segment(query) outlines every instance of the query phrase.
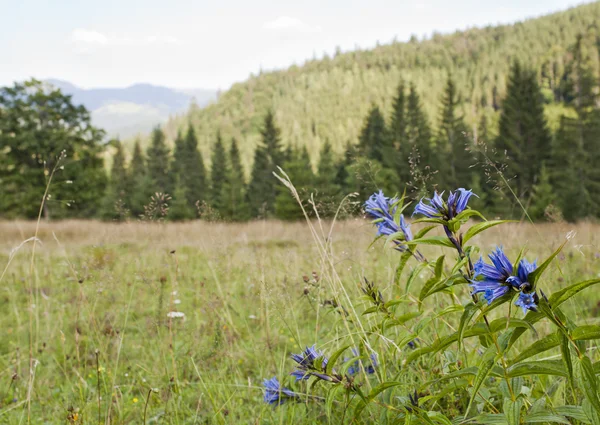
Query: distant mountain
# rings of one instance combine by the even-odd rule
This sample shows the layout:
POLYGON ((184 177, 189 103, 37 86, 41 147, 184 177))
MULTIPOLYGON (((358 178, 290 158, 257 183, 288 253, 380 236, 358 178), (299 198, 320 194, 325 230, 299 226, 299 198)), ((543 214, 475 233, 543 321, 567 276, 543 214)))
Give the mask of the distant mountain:
POLYGON ((175 89, 147 84, 137 84, 124 88, 104 88, 84 89, 76 86, 69 82, 56 79, 50 79, 46 82, 73 96, 74 103, 83 105, 91 111, 93 123, 107 131, 110 136, 118 136, 122 138, 127 138, 137 134, 146 133, 155 125, 164 123, 172 116, 186 111, 194 101, 199 107, 205 106, 216 99, 217 91, 200 89, 175 89))

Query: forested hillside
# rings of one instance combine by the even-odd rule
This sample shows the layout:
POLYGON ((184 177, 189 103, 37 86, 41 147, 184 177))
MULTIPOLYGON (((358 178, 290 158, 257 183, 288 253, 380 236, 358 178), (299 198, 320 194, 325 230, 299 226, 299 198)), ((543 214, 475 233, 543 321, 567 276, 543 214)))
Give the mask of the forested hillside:
POLYGON ((341 212, 355 215, 361 202, 376 190, 404 194, 413 201, 437 189, 469 187, 479 196, 472 204, 486 215, 544 220, 574 220, 600 217, 600 36, 600 2, 522 23, 469 31, 347 53, 283 71, 261 74, 233 87, 215 103, 203 109, 194 106, 186 115, 154 129, 148 141, 135 143, 132 155, 119 140, 110 141, 112 160, 106 169, 102 162, 104 132, 92 126, 88 111, 59 90, 49 92, 36 80, 0 89, 0 214, 8 217, 23 216, 35 218, 39 213, 36 203, 55 170, 60 181, 44 205, 44 215, 56 217, 102 217, 108 219, 220 219, 240 221, 255 218, 299 219, 303 214, 288 190, 272 176, 282 166, 305 199, 313 198, 321 216, 331 216, 348 193, 358 193, 358 201, 341 212))
MULTIPOLYGON (((199 138, 199 145, 206 159, 219 131, 224 139, 235 137, 239 142, 244 165, 249 166, 259 139, 262 119, 267 109, 272 108, 281 130, 284 145, 307 146, 315 166, 320 148, 327 139, 337 154, 341 154, 348 142, 356 143, 366 115, 372 104, 378 105, 388 118, 397 87, 401 80, 407 85, 413 83, 421 97, 428 120, 435 127, 439 126, 440 100, 449 74, 453 76, 460 98, 460 106, 469 126, 479 122, 483 114, 487 117, 491 134, 496 135, 500 107, 506 92, 508 72, 513 61, 517 60, 536 71, 547 102, 545 107, 551 128, 557 128, 560 113, 552 102, 561 100, 561 89, 570 55, 569 48, 573 45, 578 34, 588 34, 590 48, 595 48, 600 11, 600 3, 596 2, 550 15, 513 24, 458 32, 447 35, 434 34, 429 39, 383 45, 373 49, 337 54, 333 57, 308 61, 304 65, 251 77, 222 94, 217 102, 203 109, 191 109, 187 115, 173 119, 165 125, 168 140, 174 140, 177 130, 192 123, 199 138)), ((594 65, 598 66, 597 55, 591 55, 594 65)))

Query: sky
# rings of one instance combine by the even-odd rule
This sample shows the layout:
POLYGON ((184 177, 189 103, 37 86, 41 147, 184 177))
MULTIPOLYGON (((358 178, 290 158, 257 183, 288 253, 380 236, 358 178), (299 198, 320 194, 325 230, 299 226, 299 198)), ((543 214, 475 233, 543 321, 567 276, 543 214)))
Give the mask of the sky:
POLYGON ((136 83, 147 83, 178 88, 225 89, 259 71, 284 68, 327 53, 331 54, 338 47, 345 51, 388 43, 395 39, 406 42, 413 33, 419 37, 429 36, 435 31, 443 33, 489 24, 508 23, 565 9, 582 2, 569 0, 364 0, 270 0, 101 0, 0 0, 0 7, 3 17, 0 29, 0 86, 33 77, 40 79, 55 78, 68 81, 83 88, 102 87, 123 87, 136 83))

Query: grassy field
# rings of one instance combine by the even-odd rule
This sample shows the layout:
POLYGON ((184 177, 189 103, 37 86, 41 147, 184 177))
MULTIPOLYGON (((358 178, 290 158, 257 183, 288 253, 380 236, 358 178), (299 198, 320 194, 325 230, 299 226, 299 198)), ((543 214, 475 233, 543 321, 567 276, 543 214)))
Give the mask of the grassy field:
MULTIPOLYGON (((142 424, 147 424, 298 423, 341 423, 341 417, 328 417, 322 402, 292 403, 277 407, 263 403, 262 380, 276 375, 285 382, 291 366, 289 355, 315 343, 330 353, 353 337, 329 301, 335 299, 359 318, 365 307, 357 284, 365 277, 376 282, 387 299, 402 297, 407 301, 398 308, 428 312, 442 309, 449 295, 439 294, 421 306, 413 296, 423 280, 419 277, 405 294, 405 280, 393 283, 400 254, 379 242, 370 246, 374 234, 372 226, 362 219, 335 223, 285 223, 271 221, 236 224, 194 222, 178 224, 112 224, 82 221, 40 223, 38 243, 22 242, 35 235, 35 222, 0 222, 1 299, 0 378, 0 424, 142 424), (30 357, 34 366, 30 376, 30 357)), ((540 287, 548 294, 575 280, 600 276, 600 225, 584 224, 508 224, 491 229, 476 240, 484 254, 501 244, 513 258, 524 245, 529 258, 546 258, 563 240, 568 232, 575 231, 574 237, 543 277, 540 287)), ((375 334, 369 338, 387 364, 398 364, 407 394, 425 373, 420 367, 399 366, 409 347, 399 347, 375 334)), ((563 309, 580 324, 597 324, 600 306, 597 288, 567 302, 563 309)), ((459 313, 438 319, 436 326, 455 326, 459 313)), ((454 297, 466 301, 470 298, 466 287, 454 290, 454 297)), ((436 335, 419 333, 419 342, 427 345, 436 335)), ((380 418, 365 412, 363 422, 380 423, 380 418)), ((437 366, 443 371, 448 354, 439 354, 437 366)), ((445 248, 431 248, 423 253, 434 257, 445 248)), ((365 385, 374 385, 383 375, 375 373, 365 385)), ((477 344, 468 347, 468 356, 477 356, 477 344)), ((417 330, 409 323, 397 333, 417 330)), ((368 325, 373 316, 361 316, 362 325, 368 325)), ((593 361, 599 360, 598 352, 590 351, 593 361)))

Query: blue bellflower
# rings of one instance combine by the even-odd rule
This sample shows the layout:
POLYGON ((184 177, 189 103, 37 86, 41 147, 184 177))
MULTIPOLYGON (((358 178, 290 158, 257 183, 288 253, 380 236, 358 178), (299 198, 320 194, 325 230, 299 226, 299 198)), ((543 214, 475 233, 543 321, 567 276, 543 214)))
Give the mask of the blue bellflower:
MULTIPOLYGON (((377 226, 377 236, 388 236, 398 232, 402 232, 406 241, 412 240, 413 236, 409 225, 402 214, 400 216, 400 223, 395 223, 394 216, 397 210, 396 204, 399 200, 396 198, 389 198, 385 196, 381 190, 373 194, 364 204, 365 211, 369 217, 373 219, 373 223, 377 226)), ((398 250, 402 251, 407 248, 399 242, 395 240, 398 250)))
POLYGON ((441 195, 436 191, 432 198, 422 198, 415 208, 413 215, 417 213, 429 218, 436 218, 446 220, 451 220, 467 208, 468 202, 471 196, 477 196, 471 190, 467 190, 463 188, 459 188, 454 192, 451 191, 448 197, 447 204, 443 199, 441 195))
POLYGON ((264 402, 271 404, 275 404, 279 405, 283 404, 287 400, 292 398, 296 398, 299 396, 289 389, 281 386, 279 382, 276 377, 274 377, 268 380, 266 379, 262 382, 265 389, 264 402))
POLYGON ((315 345, 308 347, 300 354, 292 354, 291 357, 298 365, 298 369, 292 372, 291 375, 295 377, 296 381, 309 379, 312 375, 324 380, 331 381, 331 377, 321 372, 324 372, 328 363, 328 358, 324 356, 323 352, 317 350, 315 345), (321 367, 319 370, 315 365, 315 360, 320 358, 322 359, 321 367))
MULTIPOLYGON (((372 353, 369 357, 372 362, 368 365, 364 365, 363 361, 356 360, 347 370, 348 375, 355 375, 359 373, 361 369, 360 367, 360 363, 363 363, 364 368, 367 374, 371 374, 375 373, 375 370, 378 366, 377 353, 372 353)), ((354 357, 359 357, 360 355, 359 351, 352 347, 351 351, 354 357)), ((351 360, 349 358, 345 358, 344 362, 351 360)))
POLYGON ((475 273, 470 285, 473 290, 473 294, 483 293, 488 305, 498 298, 508 293, 511 288, 521 293, 516 304, 522 307, 524 311, 528 310, 535 310, 536 304, 536 296, 528 293, 532 289, 531 285, 528 281, 529 275, 537 267, 536 262, 530 263, 524 259, 521 260, 518 266, 516 275, 513 274, 513 266, 500 246, 488 256, 492 264, 485 263, 482 258, 474 265, 474 269, 475 273))

